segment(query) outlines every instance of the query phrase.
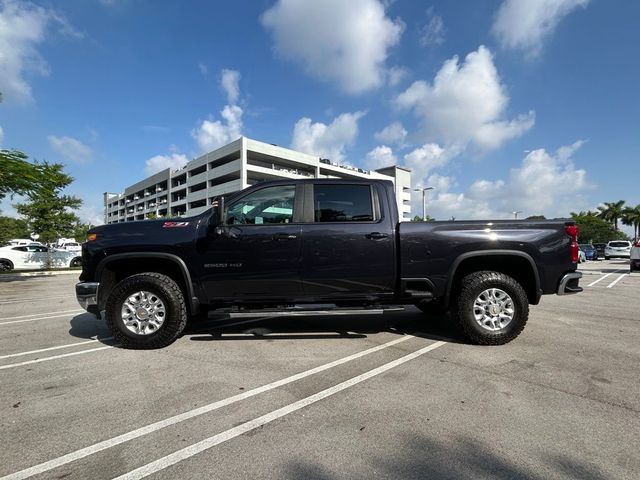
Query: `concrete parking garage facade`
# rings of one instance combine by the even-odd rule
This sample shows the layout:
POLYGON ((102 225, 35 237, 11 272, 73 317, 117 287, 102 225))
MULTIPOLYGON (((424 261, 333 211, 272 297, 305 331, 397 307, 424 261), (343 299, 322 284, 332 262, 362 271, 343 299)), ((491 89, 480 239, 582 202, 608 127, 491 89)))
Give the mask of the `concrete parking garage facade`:
POLYGON ((408 221, 411 217, 411 172, 403 167, 391 166, 374 171, 369 171, 347 165, 341 165, 331 160, 243 137, 193 160, 179 170, 165 169, 125 188, 124 193, 104 193, 105 223, 109 224, 147 219, 155 216, 166 217, 193 216, 201 213, 208 208, 214 197, 243 189, 258 182, 273 180, 317 178, 332 178, 341 179, 358 178, 390 180, 394 183, 400 218, 408 221))

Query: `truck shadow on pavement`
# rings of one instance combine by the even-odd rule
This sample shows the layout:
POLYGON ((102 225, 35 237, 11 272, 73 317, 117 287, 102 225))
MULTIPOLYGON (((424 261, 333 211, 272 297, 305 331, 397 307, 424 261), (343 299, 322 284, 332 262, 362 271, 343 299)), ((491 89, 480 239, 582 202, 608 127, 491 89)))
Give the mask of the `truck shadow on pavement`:
MULTIPOLYGON (((456 330, 445 315, 427 315, 418 311, 408 310, 403 312, 387 313, 383 315, 342 315, 337 317, 325 316, 281 317, 275 315, 267 317, 262 316, 251 319, 235 320, 222 317, 198 321, 189 322, 181 337, 194 341, 261 341, 326 339, 361 339, 371 335, 387 332, 399 335, 411 335, 436 341, 440 340, 452 343, 468 343, 456 330)), ((106 345, 113 345, 112 336, 103 319, 99 320, 92 314, 84 313, 74 316, 70 321, 69 335, 82 339, 97 339, 106 345)))
POLYGON ((441 340, 453 343, 467 343, 444 315, 427 315, 417 311, 409 311, 389 313, 381 315, 342 315, 335 317, 329 316, 279 317, 277 315, 239 321, 215 319, 210 319, 188 325, 183 335, 194 341, 244 341, 248 340, 259 341, 325 339, 365 338, 370 335, 386 332, 402 335, 408 335, 435 340, 441 340))
MULTIPOLYGON (((512 460, 508 460, 509 452, 500 455, 494 446, 490 446, 489 441, 482 441, 462 435, 450 434, 440 439, 433 439, 416 432, 408 432, 396 439, 397 443, 392 453, 376 451, 373 447, 367 456, 358 451, 359 458, 354 454, 351 468, 367 471, 360 476, 350 471, 347 477, 355 480, 372 478, 374 471, 377 478, 448 480, 467 478, 486 478, 496 480, 529 479, 542 480, 550 477, 580 480, 586 479, 601 480, 609 478, 595 462, 585 463, 585 459, 573 458, 557 451, 543 454, 535 449, 519 452, 520 461, 518 465, 512 460)), ((283 478, 304 478, 310 480, 330 480, 345 478, 344 466, 336 464, 333 471, 329 471, 324 465, 317 463, 304 463, 296 460, 285 465, 283 478)), ((370 442, 382 433, 373 425, 363 425, 353 435, 361 438, 360 443, 370 442)), ((443 421, 435 411, 430 413, 427 424, 436 429, 443 421)))

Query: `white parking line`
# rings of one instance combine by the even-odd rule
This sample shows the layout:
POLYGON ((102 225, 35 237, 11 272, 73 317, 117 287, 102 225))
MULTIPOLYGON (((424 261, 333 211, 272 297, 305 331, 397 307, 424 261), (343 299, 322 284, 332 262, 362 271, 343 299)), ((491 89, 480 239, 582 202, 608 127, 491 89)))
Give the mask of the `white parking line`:
POLYGON ((37 317, 47 315, 67 313, 73 313, 79 311, 77 310, 79 309, 75 308, 72 310, 68 310, 48 312, 44 312, 17 316, 0 318, 0 320, 12 320, 33 317, 37 317))
POLYGON ((6 322, 0 322, 0 325, 6 325, 19 323, 23 323, 32 321, 36 321, 63 317, 80 313, 85 313, 85 310, 77 310, 62 314, 50 316, 44 316, 35 318, 31 318, 19 320, 15 320, 6 322))
MULTIPOLYGON (((30 302, 46 300, 57 299, 63 299, 59 294, 58 296, 40 297, 29 298, 25 298, 13 300, 9 300, 0 302, 0 305, 17 303, 30 302)), ((70 295, 69 300, 75 301, 75 297, 71 296, 70 295)))
POLYGON ((113 348, 118 345, 109 346, 105 346, 91 349, 74 352, 43 358, 32 360, 0 366, 0 370, 4 370, 18 367, 28 365, 35 364, 58 359, 89 353, 106 349, 113 348))
POLYGON ((608 285, 607 288, 611 288, 616 285, 619 281, 621 281, 624 277, 629 275, 628 273, 624 273, 621 275, 608 285))
POLYGON ((126 442, 154 432, 166 427, 185 421, 257 395, 280 387, 357 359, 393 346, 416 337, 406 335, 391 341, 308 370, 285 378, 203 406, 168 418, 100 442, 6 476, 0 478, 0 480, 14 480, 25 479, 51 470, 58 467, 126 442))
POLYGON ((446 344, 446 342, 437 342, 428 346, 345 381, 295 402, 220 433, 154 461, 116 478, 113 480, 136 480, 141 479, 200 453, 211 448, 301 409, 346 389, 412 360, 426 353, 446 344))
POLYGON ((616 270, 616 271, 606 274, 595 281, 587 285, 589 287, 590 287, 598 283, 608 277, 616 273, 622 272, 624 270, 616 270))
POLYGON ((99 339, 94 338, 90 340, 57 346, 45 348, 23 352, 11 354, 0 356, 0 359, 12 358, 49 351, 67 348, 101 341, 105 341, 112 340, 113 336, 99 339))

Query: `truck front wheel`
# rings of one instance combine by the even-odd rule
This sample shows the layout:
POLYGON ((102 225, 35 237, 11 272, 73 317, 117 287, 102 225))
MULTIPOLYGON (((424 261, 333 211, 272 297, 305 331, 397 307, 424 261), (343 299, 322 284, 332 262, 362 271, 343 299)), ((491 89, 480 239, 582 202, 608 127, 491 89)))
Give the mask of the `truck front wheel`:
POLYGON ((459 290, 452 309, 452 315, 458 326, 467 337, 477 344, 492 345, 499 345, 507 343, 516 338, 524 328, 528 318, 529 307, 528 298, 522 286, 513 278, 500 272, 488 271, 480 271, 465 276, 461 281, 459 290))
POLYGON ((143 273, 130 276, 121 281, 114 287, 107 300, 105 311, 107 324, 115 339, 125 348, 142 349, 162 348, 176 340, 186 326, 187 318, 187 311, 183 294, 176 282, 169 277, 158 273, 143 273))

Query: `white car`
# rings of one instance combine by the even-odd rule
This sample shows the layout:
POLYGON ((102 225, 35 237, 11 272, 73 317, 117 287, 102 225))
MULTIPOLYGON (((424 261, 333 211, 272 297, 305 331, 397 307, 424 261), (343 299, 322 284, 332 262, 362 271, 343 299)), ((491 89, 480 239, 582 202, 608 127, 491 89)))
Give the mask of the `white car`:
POLYGON ((578 253, 578 261, 579 263, 583 263, 586 262, 586 255, 584 251, 583 250, 579 250, 578 253))
POLYGON ((25 246, 9 246, 0 248, 0 271, 39 269, 50 267, 53 268, 63 268, 81 266, 81 258, 76 252, 58 251, 39 245, 27 245, 25 246))
POLYGON ((56 248, 59 250, 69 251, 72 252, 77 252, 79 255, 81 251, 81 244, 74 241, 70 241, 68 242, 64 242, 57 245, 56 248))
POLYGON ((637 240, 632 247, 630 253, 630 272, 636 271, 640 271, 640 240, 637 240))
POLYGON ((605 259, 607 260, 611 258, 630 258, 631 242, 622 240, 616 240, 614 241, 609 241, 605 248, 605 259))

